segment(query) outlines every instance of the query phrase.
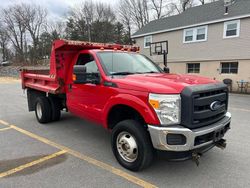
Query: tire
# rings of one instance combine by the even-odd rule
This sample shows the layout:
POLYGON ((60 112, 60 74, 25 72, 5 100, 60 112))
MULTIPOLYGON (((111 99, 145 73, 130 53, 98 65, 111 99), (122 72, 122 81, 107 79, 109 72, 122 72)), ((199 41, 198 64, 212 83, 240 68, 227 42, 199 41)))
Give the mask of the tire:
POLYGON ((45 124, 46 123, 50 122, 52 120, 51 113, 51 106, 48 98, 41 96, 43 97, 38 97, 36 100, 35 107, 35 111, 36 117, 39 123, 45 124))
POLYGON ((125 120, 120 122, 116 125, 112 131, 111 140, 112 149, 115 156, 118 162, 124 167, 132 171, 139 171, 149 166, 153 160, 154 156, 154 151, 149 134, 142 125, 138 122, 134 120, 125 120), (126 157, 124 153, 128 152, 126 157), (136 143, 136 148, 135 146, 136 143))
POLYGON ((61 117, 61 104, 59 99, 53 97, 49 97, 49 99, 51 106, 51 120, 54 121, 59 121, 61 117))

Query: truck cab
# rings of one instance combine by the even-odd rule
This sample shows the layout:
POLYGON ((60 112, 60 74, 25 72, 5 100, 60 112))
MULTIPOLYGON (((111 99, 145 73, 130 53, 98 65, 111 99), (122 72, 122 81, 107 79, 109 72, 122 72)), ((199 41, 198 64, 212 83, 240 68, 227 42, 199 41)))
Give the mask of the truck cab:
POLYGON ((225 148, 224 134, 230 129, 231 115, 228 111, 228 90, 226 85, 217 81, 198 76, 189 75, 167 74, 157 65, 148 58, 138 53, 138 47, 109 44, 90 43, 79 41, 57 40, 53 44, 49 71, 45 73, 40 70, 22 70, 21 75, 23 89, 27 89, 29 111, 35 111, 37 120, 41 123, 46 123, 60 119, 62 109, 64 109, 79 117, 93 121, 111 131, 111 147, 118 162, 127 169, 137 171, 149 166, 152 161, 157 150, 168 154, 173 159, 182 159, 193 158, 197 163, 201 154, 215 146, 225 148))

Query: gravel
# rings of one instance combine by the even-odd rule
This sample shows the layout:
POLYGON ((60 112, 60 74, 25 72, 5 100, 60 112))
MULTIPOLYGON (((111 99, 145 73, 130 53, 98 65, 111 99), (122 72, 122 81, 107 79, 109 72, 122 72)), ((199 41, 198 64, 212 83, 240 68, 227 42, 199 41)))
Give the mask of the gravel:
POLYGON ((46 66, 0 66, 0 77, 11 77, 18 78, 20 74, 20 69, 26 68, 29 69, 47 69, 50 67, 46 66))
POLYGON ((0 66, 0 77, 19 77, 19 70, 22 68, 19 66, 0 66))

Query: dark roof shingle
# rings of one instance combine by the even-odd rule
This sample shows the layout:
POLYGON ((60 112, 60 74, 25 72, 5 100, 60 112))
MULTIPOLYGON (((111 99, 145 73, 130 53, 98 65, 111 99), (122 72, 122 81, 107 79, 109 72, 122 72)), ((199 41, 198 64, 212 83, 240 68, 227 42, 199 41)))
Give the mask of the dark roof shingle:
POLYGON ((221 0, 203 5, 190 8, 178 15, 168 17, 152 21, 136 32, 131 36, 134 37, 141 36, 154 32, 159 32, 187 26, 194 25, 201 23, 209 22, 217 20, 231 18, 239 16, 244 15, 250 14, 250 0, 236 0, 233 4, 228 7, 228 13, 229 14, 225 15, 225 11, 224 0, 221 0))

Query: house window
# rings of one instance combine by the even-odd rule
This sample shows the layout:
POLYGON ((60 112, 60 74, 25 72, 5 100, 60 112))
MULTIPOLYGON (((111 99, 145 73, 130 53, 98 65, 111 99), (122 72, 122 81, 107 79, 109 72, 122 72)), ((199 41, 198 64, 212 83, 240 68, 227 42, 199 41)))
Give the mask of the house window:
POLYGON ((183 42, 186 43, 197 42, 206 41, 207 39, 207 28, 209 27, 205 26, 201 26, 203 27, 198 27, 189 29, 185 29, 184 32, 183 42))
POLYGON ((206 29, 204 28, 199 28, 201 29, 197 29, 196 41, 197 40, 204 40, 206 35, 206 29))
POLYGON ((152 43, 152 36, 145 36, 144 39, 144 48, 149 48, 151 43, 152 43))
POLYGON ((222 62, 221 65, 221 73, 224 74, 237 74, 238 72, 238 62, 222 62))
POLYGON ((225 22, 224 25, 224 38, 226 38, 239 37, 240 29, 240 20, 235 20, 237 21, 233 21, 225 22))
POLYGON ((200 63, 188 63, 187 66, 187 73, 200 73, 200 63))
POLYGON ((193 41, 193 30, 187 30, 185 34, 185 40, 186 42, 193 41))

